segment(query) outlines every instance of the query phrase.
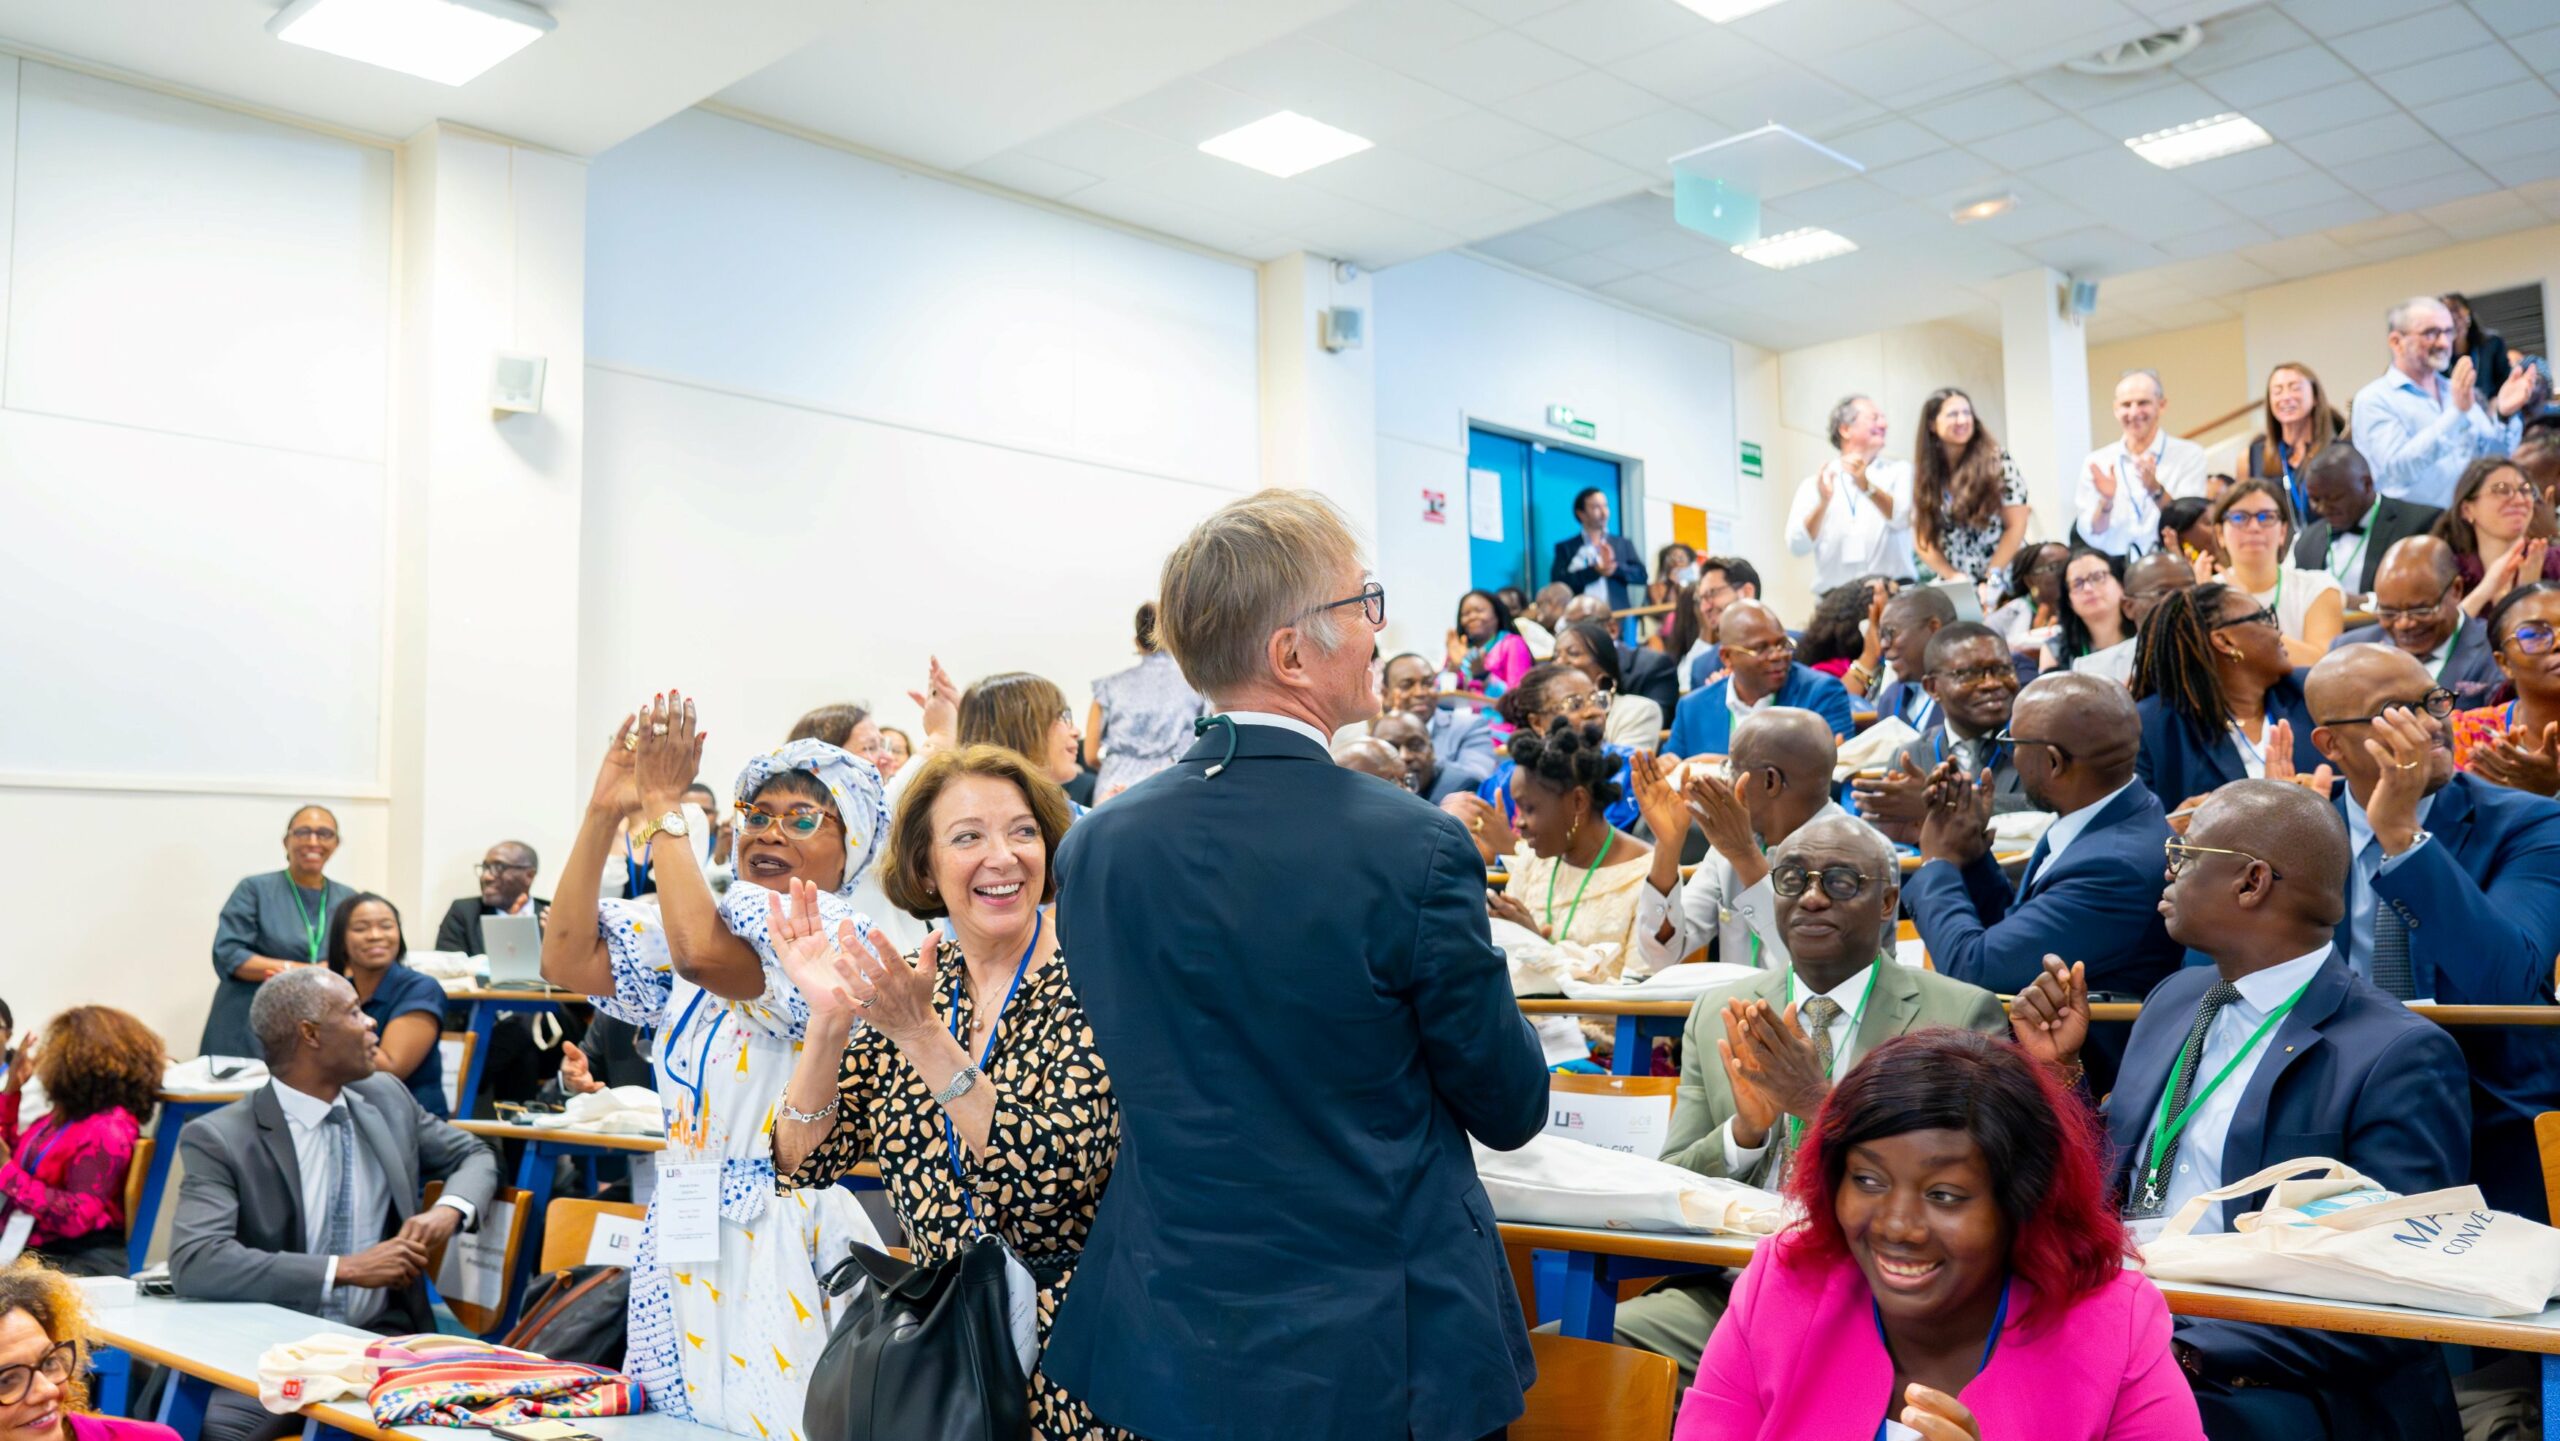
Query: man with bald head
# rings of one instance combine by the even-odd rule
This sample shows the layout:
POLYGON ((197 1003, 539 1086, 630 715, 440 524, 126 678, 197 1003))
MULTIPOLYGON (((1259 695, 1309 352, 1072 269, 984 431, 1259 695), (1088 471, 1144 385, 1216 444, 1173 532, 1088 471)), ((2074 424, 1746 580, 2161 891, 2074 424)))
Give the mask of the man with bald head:
MULTIPOLYGON (((1370 725, 1368 737, 1392 749, 1400 758, 1407 787, 1435 804, 1451 794, 1472 793, 1485 777, 1482 773, 1441 763, 1428 728, 1403 711, 1389 711, 1370 725)), ((1340 746, 1336 746, 1336 760, 1342 759, 1340 746)))
POLYGON ((1376 736, 1358 736, 1336 743, 1331 752, 1335 765, 1378 778, 1400 789, 1413 789, 1407 766, 1398 750, 1376 736))
MULTIPOLYGON (((2170 938, 2198 953, 2146 997, 2111 1095, 2105 1101, 2115 1177, 2137 1240, 2150 1240, 2190 1198, 2294 1157, 2333 1157, 2396 1193, 2415 1194, 2460 1182, 2470 1161, 2462 1054, 2450 1036, 2353 972, 2334 943, 2353 863, 2348 836, 2334 809, 2310 789, 2279 780, 2238 780, 2216 791, 2196 810, 2185 838, 2167 843, 2168 881, 2158 906, 2170 938)), ((2207 1434, 2213 1438, 2458 1437, 2441 1350, 2423 1343, 2181 1317, 2175 1321, 2175 1350, 2194 1383, 2207 1434)), ((2088 1029, 2086 967, 2052 960, 2012 1008, 2020 1046, 2069 1070, 2078 1062, 2088 1029)), ((2219 1231, 2268 1202, 2263 1192, 2209 1206, 2198 1231, 2219 1231)))
MULTIPOLYGON (((1771 848, 1767 882, 1775 899, 1774 924, 1786 963, 1700 997, 1684 1029, 1680 1085, 1663 1159, 1699 1172, 1774 1189, 1780 1185, 1804 1123, 1817 1112, 1833 1080, 1888 1039, 1924 1028, 1949 1026, 2002 1035, 2008 1027, 1999 998, 1976 986, 1896 963, 1891 956, 1899 891, 1897 858, 1884 837, 1853 817, 1834 815, 1808 821, 1771 848)), ((1672 1357, 1690 1374, 1724 1305, 1729 1280, 1722 1272, 1674 1278, 1616 1310, 1616 1340, 1672 1357)))
POLYGON ((1663 752, 1676 756, 1727 753, 1734 723, 1742 716, 1773 706, 1804 708, 1819 713, 1837 737, 1845 739, 1855 731, 1850 698, 1838 680, 1795 661, 1795 646, 1775 611, 1758 600, 1738 600, 1725 607, 1719 623, 1719 650, 1727 673, 1681 699, 1663 752))
POLYGON ((2355 447, 2341 439, 2319 450, 2305 466, 2303 479, 2312 514, 2297 542, 2294 563, 2298 568, 2327 570, 2341 585, 2353 610, 2371 597, 2382 557, 2401 540, 2429 533, 2443 512, 2432 506, 2378 494, 2369 463, 2355 447))
POLYGON ((1813 711, 1780 707, 1752 713, 1736 725, 1725 779, 1694 765, 1676 786, 1672 759, 1639 756, 1630 768, 1636 802, 1656 840, 1652 871, 1637 900, 1636 942, 1639 958, 1657 971, 1712 945, 1712 961, 1781 969, 1791 962, 1777 928, 1766 853, 1813 820, 1848 815, 1829 793, 1839 743, 1825 720, 1813 711), (1704 828, 1710 852, 1683 884, 1678 868, 1684 841, 1693 823, 1704 828))
POLYGON ((2504 681, 2485 625, 2468 618, 2461 606, 2464 590, 2452 548, 2441 538, 2424 534, 2399 541, 2383 556, 2374 583, 2374 605, 2378 623, 2347 630, 2332 645, 2332 651, 2356 644, 2388 644, 2414 657, 2443 687, 2453 692, 2458 710, 2479 707, 2504 681))
POLYGON ((1917 731, 1925 731, 1939 719, 1939 705, 1924 685, 1926 646, 1939 630, 1958 619, 1954 605, 1944 592, 1930 586, 1910 586, 1896 592, 1888 601, 1880 618, 1878 640, 1885 673, 1894 678, 1873 693, 1873 707, 1878 715, 1898 717, 1917 731))
MULTIPOLYGON (((2352 840, 2354 858, 2338 945, 2351 968, 2396 998, 2454 1004, 2549 1005, 2554 1002, 2552 957, 2560 952, 2560 802, 2479 780, 2453 768, 2442 690, 2417 661, 2396 648, 2362 644, 2333 652, 2311 670, 2306 685, 2314 745, 2346 782, 2338 804, 2352 840)), ((2535 1113, 2560 1106, 2560 1035, 2544 1027, 2481 1027, 2459 1033, 2471 1073, 2473 1176, 2493 1206, 2542 1219, 2548 1216, 2532 1127, 2535 1113)))
MULTIPOLYGON (((2029 804, 2057 817, 2032 850, 2015 890, 1990 855, 1991 790, 1949 763, 1935 773, 1918 841, 1923 864, 1907 881, 1903 901, 1939 973, 2009 994, 2033 983, 2048 953, 2062 952, 2083 960, 2093 988, 2137 999, 2179 967, 2185 949, 2169 938, 2157 910, 2162 847, 2172 834, 2160 803, 2134 776, 2141 727, 2134 703, 2124 686, 2093 676, 2057 672, 2040 677, 2017 695, 2008 729, 2010 757, 2029 804)), ((2125 1037, 2102 1033, 2091 1054, 2093 1094, 2105 1094, 2125 1037)))
POLYGON ((2070 668, 2075 673, 2096 676, 2129 687, 2139 646, 2139 631, 2152 611, 2170 594, 2192 588, 2196 583, 2193 565, 2174 551, 2155 551, 2133 561, 2124 571, 2122 609, 2130 632, 2124 641, 2072 660, 2070 668))

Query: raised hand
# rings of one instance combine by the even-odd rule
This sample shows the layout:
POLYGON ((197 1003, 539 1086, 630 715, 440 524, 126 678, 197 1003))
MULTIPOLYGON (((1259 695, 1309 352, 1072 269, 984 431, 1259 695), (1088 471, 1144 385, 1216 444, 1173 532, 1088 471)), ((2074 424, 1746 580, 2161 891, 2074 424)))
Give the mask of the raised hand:
POLYGON ((2502 420, 2511 417, 2523 409, 2530 401, 2536 386, 2535 374, 2529 367, 2519 364, 2513 368, 2507 380, 2501 386, 2493 400, 2493 412, 2495 417, 2502 420))
POLYGON ((1905 1388, 1904 1397, 1907 1403, 1900 1416, 1902 1424, 1914 1431, 1925 1441, 1981 1441, 1980 1426, 1973 1414, 1956 1398, 1914 1381, 1905 1388))
POLYGON ((2419 827, 2417 808, 2426 791, 2434 745, 2432 722, 2406 707, 2391 707, 2375 718, 2364 746, 2381 766, 2370 797, 2364 802, 2368 820, 2386 856, 2396 856, 2413 842, 2419 827))
POLYGON ((941 1029, 941 1019, 935 1008, 941 932, 929 932, 912 966, 883 931, 874 930, 865 939, 849 919, 838 926, 837 944, 851 961, 849 986, 865 1018, 903 1050, 941 1029))
POLYGON ((2103 502, 2111 505, 2118 496, 2119 480, 2114 467, 2103 462, 2093 460, 2089 467, 2089 480, 2103 502))
MULTIPOLYGON (((28 1029, 18 1036, 11 1050, 8 1072, 4 1086, 0 1086, 0 1093, 15 1095, 21 1093, 33 1070, 39 1035, 39 1029, 31 1025, 28 1029)), ((0 1040, 5 1040, 6 1032, 0 1032, 0 1040)))
MULTIPOLYGON (((2219 567, 2212 551, 2204 549, 2197 549, 2189 552, 2189 560, 2199 586, 2213 582, 2217 578, 2219 567)), ((2164 535, 2170 533, 2164 530, 2164 535)))
POLYGON ((1454 628, 1447 632, 1445 653, 1447 668, 1463 670, 1466 665, 1470 647, 1464 633, 1454 628))
POLYGON ((1923 860, 1944 860, 1959 866, 1969 865, 1991 850, 1990 823, 1994 807, 1993 785, 1988 770, 1977 777, 1966 776, 1952 759, 1939 767, 1929 778, 1918 843, 1923 860))
POLYGON ((2016 995, 2009 1009, 2014 1040, 2032 1057, 2065 1070, 2074 1064, 2086 1042, 2090 1019, 2085 963, 2066 964, 2050 953, 2043 960, 2043 973, 2016 995))
POLYGON ((922 713, 922 724, 930 741, 943 745, 952 744, 956 739, 956 715, 961 691, 936 656, 930 656, 927 689, 906 692, 922 713))
POLYGON ((2156 497, 2163 495, 2163 487, 2158 478, 2158 456, 2146 450, 2135 458, 2136 477, 2145 489, 2156 497))
MULTIPOLYGON (((2546 796, 2560 795, 2560 723, 2552 723, 2537 740, 2529 727, 2519 726, 2473 749, 2470 764, 2473 771, 2491 783, 2546 796)), ((19 1072, 13 1065, 11 1077, 13 1084, 19 1072)))
POLYGON ((1489 866, 1495 859, 1515 854, 1519 840, 1508 818, 1505 792, 1498 789, 1496 802, 1488 803, 1474 795, 1462 793, 1452 795, 1441 801, 1442 808, 1467 824, 1472 839, 1489 866))
POLYGON ((1684 776, 1684 797, 1699 817, 1711 849, 1742 875, 1746 885, 1755 884, 1766 868, 1752 820, 1741 794, 1742 779, 1725 779, 1698 767, 1684 776))
POLYGON ((672 690, 656 695, 650 707, 639 718, 635 756, 636 781, 641 808, 654 816, 679 808, 685 790, 698 774, 707 733, 697 733, 694 702, 672 690))
POLYGON ((2308 774, 2300 773, 2294 760, 2294 738, 2288 720, 2279 719, 2267 728, 2265 734, 2264 774, 2266 779, 2291 781, 2326 797, 2333 792, 2336 778, 2332 767, 2325 762, 2308 774))
POLYGON ((636 744, 635 733, 640 724, 640 717, 635 713, 626 715, 609 740, 589 802, 590 812, 620 820, 636 813, 639 806, 635 764, 636 744))
POLYGON ((823 1019, 830 1029, 860 1013, 861 1008, 848 959, 827 934, 819 915, 817 891, 811 883, 794 877, 789 883, 787 896, 773 893, 767 896, 769 934, 778 962, 811 1009, 813 1023, 823 1019))
POLYGON ((1693 815, 1681 792, 1673 786, 1667 772, 1679 765, 1676 759, 1667 764, 1653 751, 1638 751, 1630 760, 1630 773, 1639 814, 1654 838, 1657 847, 1677 851, 1693 823, 1693 815))
POLYGON ((1832 1083, 1817 1060, 1811 1040, 1800 1027, 1796 1006, 1790 1005, 1782 1015, 1763 1002, 1752 1002, 1741 1028, 1741 1045, 1734 1048, 1734 1064, 1743 1078, 1766 1094, 1783 1112, 1810 1121, 1827 1095, 1832 1083))
POLYGON ((2448 398, 2457 410, 2466 412, 2473 408, 2475 402, 2476 368, 2471 357, 2465 355, 2456 360, 2447 378, 2448 398))
POLYGON ((1860 814, 1896 840, 1909 841, 1926 812, 1925 778, 1908 751, 1898 755, 1885 775, 1878 777, 1857 776, 1851 782, 1860 814), (1897 828, 1907 833, 1895 836, 1897 828))
POLYGON ((1783 1113, 1773 1098, 1741 1072, 1736 1053, 1744 1049, 1743 1026, 1753 1003, 1737 999, 1727 1001, 1721 1015, 1725 1035, 1716 1044, 1734 1099, 1733 1138, 1738 1147, 1756 1149, 1766 1144, 1769 1134, 1783 1113))

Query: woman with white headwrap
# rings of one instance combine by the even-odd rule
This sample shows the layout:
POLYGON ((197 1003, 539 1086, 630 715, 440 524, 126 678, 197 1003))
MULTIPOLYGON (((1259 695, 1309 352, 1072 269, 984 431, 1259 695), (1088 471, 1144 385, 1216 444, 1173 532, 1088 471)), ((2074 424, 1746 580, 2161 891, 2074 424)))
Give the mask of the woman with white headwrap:
POLYGON ((836 1189, 777 1192, 771 1143, 776 1109, 809 1021, 808 1005, 777 963, 770 937, 771 897, 803 881, 824 924, 868 933, 845 899, 883 845, 888 819, 876 770, 832 745, 804 739, 750 761, 738 778, 737 882, 716 898, 685 845, 666 848, 655 898, 588 902, 624 816, 638 816, 645 836, 687 829, 680 802, 702 753, 691 702, 670 692, 622 724, 609 747, 546 929, 542 970, 553 983, 592 995, 601 1012, 656 1033, 651 1065, 669 1130, 631 1283, 626 1370, 645 1384, 651 1408, 762 1441, 797 1437, 808 1371, 828 1337, 834 1314, 818 1278, 846 1255, 849 1242, 881 1243, 851 1193, 836 1189))

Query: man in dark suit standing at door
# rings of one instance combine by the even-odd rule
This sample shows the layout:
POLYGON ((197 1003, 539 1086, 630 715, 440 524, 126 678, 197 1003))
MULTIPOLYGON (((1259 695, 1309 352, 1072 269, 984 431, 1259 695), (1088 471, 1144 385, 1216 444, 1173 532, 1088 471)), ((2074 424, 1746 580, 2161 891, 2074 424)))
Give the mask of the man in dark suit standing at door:
POLYGON ((1624 536, 1609 533, 1611 503, 1607 491, 1589 486, 1576 494, 1573 510, 1582 531, 1555 544, 1549 580, 1604 602, 1613 611, 1627 609, 1631 592, 1640 592, 1647 582, 1647 571, 1635 547, 1624 536))
POLYGON ((1059 931, 1076 947, 1076 986, 1121 1113, 1119 1158, 1041 1366, 1106 1421, 1158 1441, 1478 1441, 1518 1418, 1534 1370, 1523 1319, 1468 1139, 1506 1150, 1526 1144, 1546 1123, 1547 1072, 1488 931, 1481 860, 1462 823, 1415 796, 1331 764, 1326 737, 1374 709, 1367 678, 1386 604, 1338 510, 1311 493, 1271 489, 1222 507, 1175 549, 1161 574, 1159 634, 1192 685, 1215 705, 1189 755, 1079 821, 1057 853, 1059 931))
POLYGON ((2442 513, 2438 508, 2378 495, 2368 461, 2350 444, 2341 439, 2323 448, 2306 464, 2304 482, 2312 513, 2298 538, 2293 562, 2298 568, 2331 571, 2348 594, 2350 610, 2374 594, 2378 568, 2385 553, 2404 538, 2428 534, 2442 513))

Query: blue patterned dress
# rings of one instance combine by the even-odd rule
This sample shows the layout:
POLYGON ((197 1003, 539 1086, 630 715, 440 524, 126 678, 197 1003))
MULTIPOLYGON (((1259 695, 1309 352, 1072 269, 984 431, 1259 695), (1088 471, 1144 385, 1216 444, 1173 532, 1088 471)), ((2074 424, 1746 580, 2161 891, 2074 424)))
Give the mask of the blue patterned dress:
POLYGON ((1102 713, 1104 755, 1093 791, 1098 801, 1172 766, 1193 742, 1193 721, 1210 712, 1206 701, 1189 686, 1171 655, 1161 651, 1150 653, 1132 667, 1093 682, 1092 694, 1102 713))

